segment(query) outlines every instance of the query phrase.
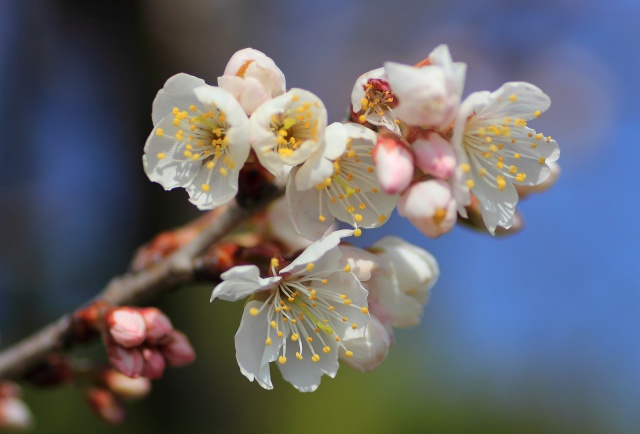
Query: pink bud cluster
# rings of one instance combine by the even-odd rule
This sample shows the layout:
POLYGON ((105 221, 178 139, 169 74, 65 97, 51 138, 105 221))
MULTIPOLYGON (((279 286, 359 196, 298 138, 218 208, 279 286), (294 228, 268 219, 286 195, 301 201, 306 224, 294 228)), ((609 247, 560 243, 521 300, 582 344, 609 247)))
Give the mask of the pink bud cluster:
POLYGON ((378 141, 374 149, 374 158, 378 179, 383 190, 389 194, 401 194, 397 208, 401 215, 407 218, 424 234, 431 237, 437 237, 451 230, 456 221, 456 203, 450 187, 450 181, 456 169, 456 158, 450 145, 439 133, 432 131, 421 131, 413 137, 411 143, 393 133, 382 131, 378 137, 378 141))
POLYGON ((192 363, 195 359, 195 353, 186 335, 174 329, 169 318, 157 308, 118 307, 108 311, 105 317, 106 325, 106 331, 104 338, 109 360, 113 367, 129 377, 135 378, 141 376, 153 379, 161 378, 166 366, 179 367, 192 363))
POLYGON ((26 431, 33 425, 33 421, 31 413, 29 409, 21 398, 22 394, 20 387, 14 383, 6 381, 0 381, 0 431, 8 430, 9 431, 26 431))

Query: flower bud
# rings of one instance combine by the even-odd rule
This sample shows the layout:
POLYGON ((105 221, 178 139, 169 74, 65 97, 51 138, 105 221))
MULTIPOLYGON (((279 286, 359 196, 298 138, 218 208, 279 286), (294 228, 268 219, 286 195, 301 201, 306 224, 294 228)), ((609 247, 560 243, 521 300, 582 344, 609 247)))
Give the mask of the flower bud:
POLYGON ((195 352, 186 335, 178 331, 174 330, 171 339, 167 345, 160 347, 161 352, 165 359, 167 364, 172 367, 179 367, 187 365, 191 363, 195 360, 196 356, 195 352))
POLYGON ((410 183, 413 177, 413 170, 414 166, 412 153, 407 147, 402 144, 397 136, 389 134, 379 134, 377 143, 374 148, 373 155, 378 180, 383 191, 388 194, 396 194, 405 190, 410 183))
POLYGON ((9 398, 0 398, 0 430, 6 430, 25 431, 32 427, 33 423, 33 418, 29 409, 23 401, 17 398, 9 397, 9 398))
POLYGON ((99 418, 110 424, 119 424, 123 422, 126 416, 124 407, 114 394, 105 389, 94 387, 88 390, 86 395, 90 406, 99 418))
POLYGON ((0 381, 0 398, 20 398, 22 395, 22 391, 20 387, 16 384, 10 381, 0 381))
POLYGON ((145 377, 132 378, 112 369, 106 369, 102 375, 102 380, 106 387, 117 396, 125 400, 133 400, 142 398, 148 395, 151 389, 151 383, 149 379, 145 377))
POLYGON ((146 325, 147 334, 146 335, 146 342, 151 345, 161 345, 168 341, 173 331, 173 327, 169 318, 160 310, 154 307, 150 307, 146 308, 138 309, 143 318, 146 325))
POLYGON ((455 224, 457 215, 456 210, 456 203, 452 195, 449 185, 443 181, 439 180, 429 180, 412 185, 407 189, 401 197, 398 203, 398 210, 400 215, 409 219, 413 225, 424 234, 430 237, 434 238, 450 231, 455 224))
POLYGON ((150 379, 157 379, 162 377, 166 364, 165 360, 162 354, 158 348, 152 347, 142 348, 142 354, 144 361, 144 366, 142 371, 142 375, 150 379))
POLYGON ((218 78, 218 85, 233 95, 240 103, 247 115, 251 115, 256 108, 264 102, 285 92, 286 87, 284 74, 268 56, 258 50, 247 48, 235 53, 229 61, 222 76, 218 78))
POLYGON ((110 363, 115 369, 132 378, 135 378, 141 375, 144 365, 144 360, 141 351, 137 348, 125 348, 116 344, 110 343, 107 346, 107 353, 110 363))
POLYGON ((129 307, 121 307, 109 311, 106 316, 106 320, 109 332, 116 343, 126 348, 131 348, 141 345, 145 340, 147 336, 147 329, 144 318, 136 309, 129 307))
POLYGON ((352 351, 352 357, 346 357, 341 352, 340 360, 358 371, 365 372, 372 370, 377 367, 380 363, 386 359, 389 348, 393 341, 393 332, 391 327, 385 325, 374 316, 372 315, 365 331, 364 335, 360 336, 349 328, 342 342, 348 351, 352 351))
POLYGON ((415 160, 416 164, 421 170, 438 178, 447 179, 452 175, 456 167, 456 159, 453 149, 449 143, 439 134, 432 132, 424 139, 419 139, 412 143, 412 149, 415 156, 415 160))

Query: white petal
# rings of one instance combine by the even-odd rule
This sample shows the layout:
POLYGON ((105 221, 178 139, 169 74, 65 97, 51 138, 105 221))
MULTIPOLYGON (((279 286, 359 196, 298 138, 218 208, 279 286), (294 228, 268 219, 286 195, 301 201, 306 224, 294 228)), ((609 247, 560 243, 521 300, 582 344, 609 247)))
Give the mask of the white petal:
POLYGON ((365 96, 364 86, 368 83, 369 79, 379 79, 385 77, 385 69, 381 67, 368 72, 362 75, 357 79, 352 91, 351 98, 352 108, 355 113, 359 112, 362 108, 362 100, 365 96))
POLYGON ((287 182, 286 193, 286 199, 288 204, 295 230, 304 237, 312 241, 320 239, 331 226, 335 220, 332 215, 327 212, 323 214, 324 221, 319 220, 320 203, 324 209, 327 210, 326 198, 318 191, 314 188, 304 191, 297 190, 295 180, 298 168, 294 168, 291 172, 287 182))
POLYGON ((215 287, 212 293, 211 301, 217 298, 228 301, 236 301, 245 298, 255 292, 273 287, 282 278, 278 276, 266 278, 260 278, 260 270, 254 265, 245 265, 241 266, 236 266, 223 273, 220 277, 224 280, 215 287))
POLYGON ((153 103, 152 110, 152 119, 155 126, 166 116, 172 114, 173 107, 177 107, 181 110, 188 110, 189 106, 194 104, 194 98, 193 89, 207 84, 201 79, 187 74, 181 73, 173 76, 167 80, 163 88, 158 93, 153 103))
POLYGON ((501 88, 491 94, 490 99, 484 108, 477 112, 477 116, 481 119, 511 117, 518 117, 527 120, 537 117, 535 113, 539 111, 538 116, 549 108, 551 102, 549 97, 541 90, 532 84, 524 82, 510 82, 504 84, 501 88))
POLYGON ((323 267, 318 266, 318 269, 336 269, 341 255, 340 251, 336 248, 339 244, 342 238, 352 235, 354 231, 348 230, 341 230, 332 232, 321 239, 315 242, 304 250, 297 258, 286 267, 281 270, 280 273, 285 273, 289 272, 293 273, 305 267, 310 263, 318 263, 321 259, 325 262, 323 267))

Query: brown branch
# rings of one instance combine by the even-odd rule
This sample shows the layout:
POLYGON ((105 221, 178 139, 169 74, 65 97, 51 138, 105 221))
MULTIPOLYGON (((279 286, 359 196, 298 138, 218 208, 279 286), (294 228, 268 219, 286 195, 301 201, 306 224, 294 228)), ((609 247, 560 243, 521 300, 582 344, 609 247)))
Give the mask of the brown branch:
MULTIPOLYGON (((273 189, 264 193, 258 202, 245 203, 240 207, 235 201, 202 228, 194 238, 170 256, 147 269, 134 273, 129 273, 112 279, 107 285, 92 301, 103 300, 114 305, 138 304, 168 291, 177 286, 194 281, 194 259, 211 245, 225 236, 236 226, 261 210, 269 203, 281 195, 282 191, 273 189)), ((74 343, 72 337, 73 313, 69 313, 0 353, 0 379, 7 379, 19 377, 45 358, 51 352, 67 348, 74 343)))

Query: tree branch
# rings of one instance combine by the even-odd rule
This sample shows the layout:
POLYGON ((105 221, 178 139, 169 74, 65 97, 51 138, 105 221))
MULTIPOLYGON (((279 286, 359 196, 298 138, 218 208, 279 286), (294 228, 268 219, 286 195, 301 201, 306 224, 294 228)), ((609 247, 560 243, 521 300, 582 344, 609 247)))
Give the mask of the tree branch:
MULTIPOLYGON (((138 304, 168 291, 172 288, 194 280, 194 259, 211 245, 220 240, 239 224, 259 211, 282 194, 281 190, 273 189, 264 193, 260 200, 239 206, 236 201, 231 204, 215 218, 206 224, 193 239, 170 256, 147 269, 134 273, 128 273, 113 279, 106 286, 91 302, 102 300, 114 305, 138 304)), ((66 348, 74 343, 72 339, 73 313, 69 313, 0 353, 0 379, 9 379, 21 376, 52 352, 66 348)))

